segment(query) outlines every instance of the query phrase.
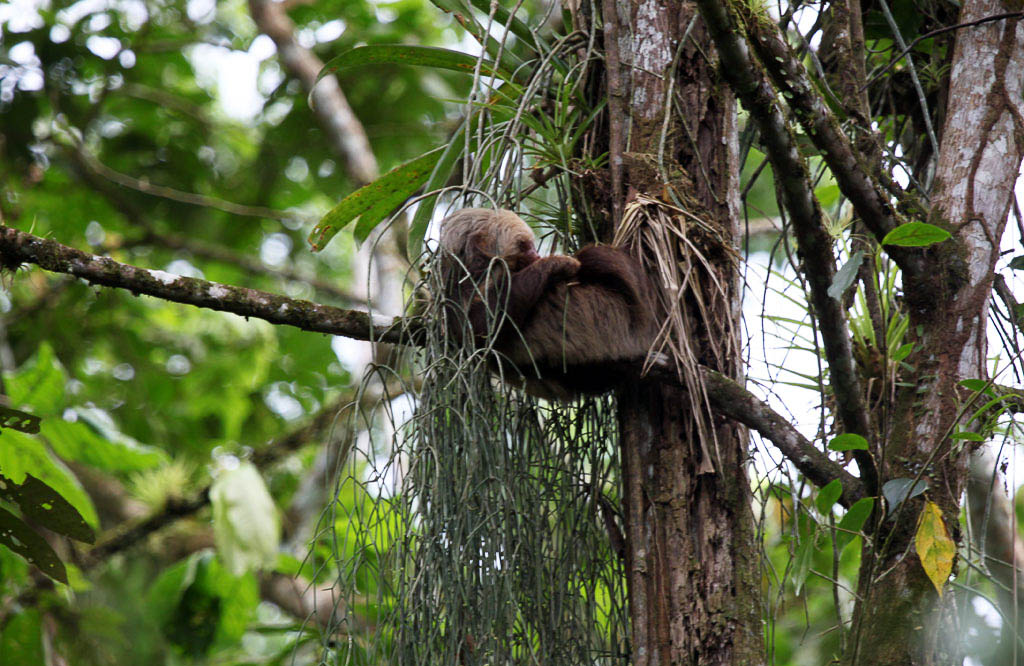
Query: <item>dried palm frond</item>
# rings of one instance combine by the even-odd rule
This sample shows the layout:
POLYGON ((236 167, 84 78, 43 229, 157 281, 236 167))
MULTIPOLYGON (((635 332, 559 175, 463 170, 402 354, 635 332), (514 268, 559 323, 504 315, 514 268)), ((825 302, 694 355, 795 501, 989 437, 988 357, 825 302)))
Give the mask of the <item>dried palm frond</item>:
POLYGON ((712 312, 707 305, 712 302, 729 302, 727 291, 729 276, 722 274, 716 265, 736 266, 738 256, 721 231, 712 223, 681 208, 642 194, 637 194, 626 206, 613 244, 628 248, 662 287, 657 293, 656 309, 664 320, 645 364, 645 372, 662 353, 670 358, 682 384, 686 387, 696 432, 702 448, 701 473, 712 473, 714 469, 707 447, 707 441, 717 442, 711 419, 711 410, 700 376, 699 365, 704 364, 718 369, 726 367, 738 344, 730 312, 712 312), (732 261, 718 261, 723 255, 732 261))

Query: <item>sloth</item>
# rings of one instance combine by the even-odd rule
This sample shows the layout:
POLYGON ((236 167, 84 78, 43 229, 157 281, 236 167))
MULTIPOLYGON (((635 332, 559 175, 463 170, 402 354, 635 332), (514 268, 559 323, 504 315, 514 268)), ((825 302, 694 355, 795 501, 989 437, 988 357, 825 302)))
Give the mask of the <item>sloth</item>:
POLYGON ((458 343, 470 337, 475 348, 489 347, 496 352, 491 369, 509 383, 523 387, 527 393, 541 398, 568 400, 580 394, 600 394, 637 379, 641 363, 654 342, 658 329, 652 308, 652 283, 636 259, 620 248, 590 244, 572 256, 558 255, 539 257, 531 228, 514 213, 507 210, 463 209, 441 221, 441 274, 444 287, 448 331, 458 343))

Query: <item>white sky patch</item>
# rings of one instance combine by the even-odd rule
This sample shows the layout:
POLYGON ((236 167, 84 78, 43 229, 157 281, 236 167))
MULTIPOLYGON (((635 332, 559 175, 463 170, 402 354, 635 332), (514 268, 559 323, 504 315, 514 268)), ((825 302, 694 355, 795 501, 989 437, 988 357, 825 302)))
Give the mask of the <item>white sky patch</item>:
POLYGON ((118 39, 111 37, 105 37, 97 35, 93 35, 87 38, 86 43, 87 48, 95 55, 105 60, 109 60, 115 57, 121 49, 121 43, 118 39))
POLYGON ((40 7, 49 8, 49 3, 36 0, 6 0, 0 4, 0 24, 3 24, 9 33, 19 33, 43 27, 44 23, 38 11, 40 7))
POLYGON ((186 9, 188 17, 194 22, 202 24, 209 23, 214 19, 215 15, 216 4, 215 0, 189 0, 186 9))
POLYGON ((344 21, 337 19, 328 22, 316 29, 315 34, 316 40, 321 43, 330 42, 339 38, 343 33, 346 27, 344 21))
POLYGON ((197 78, 204 87, 213 89, 223 112, 233 119, 250 122, 262 108, 265 101, 257 87, 260 59, 251 52, 237 51, 224 47, 207 44, 197 44, 187 50, 186 54, 196 70, 197 78))

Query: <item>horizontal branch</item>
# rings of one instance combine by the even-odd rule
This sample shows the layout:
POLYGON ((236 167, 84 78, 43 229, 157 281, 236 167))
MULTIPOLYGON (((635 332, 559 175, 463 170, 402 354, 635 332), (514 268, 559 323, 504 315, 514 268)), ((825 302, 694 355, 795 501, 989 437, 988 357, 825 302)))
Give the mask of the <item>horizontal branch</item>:
MULTIPOLYGON (((365 312, 342 309, 284 297, 256 290, 241 288, 140 268, 87 253, 7 227, 0 226, 0 264, 12 270, 26 261, 51 271, 73 275, 95 284, 125 289, 137 294, 145 294, 171 301, 263 319, 271 323, 291 325, 304 330, 344 336, 360 340, 389 342, 400 344, 418 344, 423 324, 416 319, 372 316, 365 312)), ((838 478, 843 486, 842 503, 847 506, 865 494, 861 481, 830 459, 769 406, 734 381, 708 368, 702 369, 708 397, 716 411, 756 431, 772 443, 812 482, 820 487, 838 478)), ((177 516, 193 512, 206 503, 206 498, 198 497, 180 507, 172 507, 169 512, 177 516)), ((673 369, 657 366, 652 371, 652 379, 679 384, 673 369)), ((139 533, 147 533, 163 524, 158 517, 152 524, 138 527, 139 533)))
POLYGON ((404 343, 419 330, 420 325, 413 320, 397 317, 385 317, 361 311, 344 309, 286 297, 258 290, 233 286, 141 268, 88 253, 8 227, 0 226, 0 266, 13 269, 24 263, 36 264, 49 271, 77 276, 90 283, 127 290, 137 295, 143 294, 171 301, 265 320, 273 324, 291 325, 304 330, 376 342, 404 343))
MULTIPOLYGON (((817 486, 821 488, 837 478, 840 482, 844 491, 839 501, 842 505, 848 507, 866 494, 863 483, 830 458, 803 435, 787 420, 769 406, 732 379, 705 366, 701 366, 701 375, 709 401, 716 412, 740 423, 757 432, 765 439, 771 442, 806 478, 817 486)), ((659 380, 678 384, 678 379, 673 369, 666 366, 656 365, 650 375, 659 380)))

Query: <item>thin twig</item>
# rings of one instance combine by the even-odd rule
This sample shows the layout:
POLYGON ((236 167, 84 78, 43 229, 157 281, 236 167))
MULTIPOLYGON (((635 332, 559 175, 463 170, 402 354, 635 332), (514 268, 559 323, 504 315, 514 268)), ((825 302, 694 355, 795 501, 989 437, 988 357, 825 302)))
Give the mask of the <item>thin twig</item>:
POLYGON ((611 177, 612 229, 617 228, 623 214, 623 177, 622 173, 623 161, 622 153, 623 145, 625 112, 623 107, 624 97, 621 80, 621 66, 619 50, 618 19, 615 0, 603 0, 602 13, 604 24, 604 42, 606 57, 606 68, 609 99, 608 103, 609 119, 609 161, 611 177))

